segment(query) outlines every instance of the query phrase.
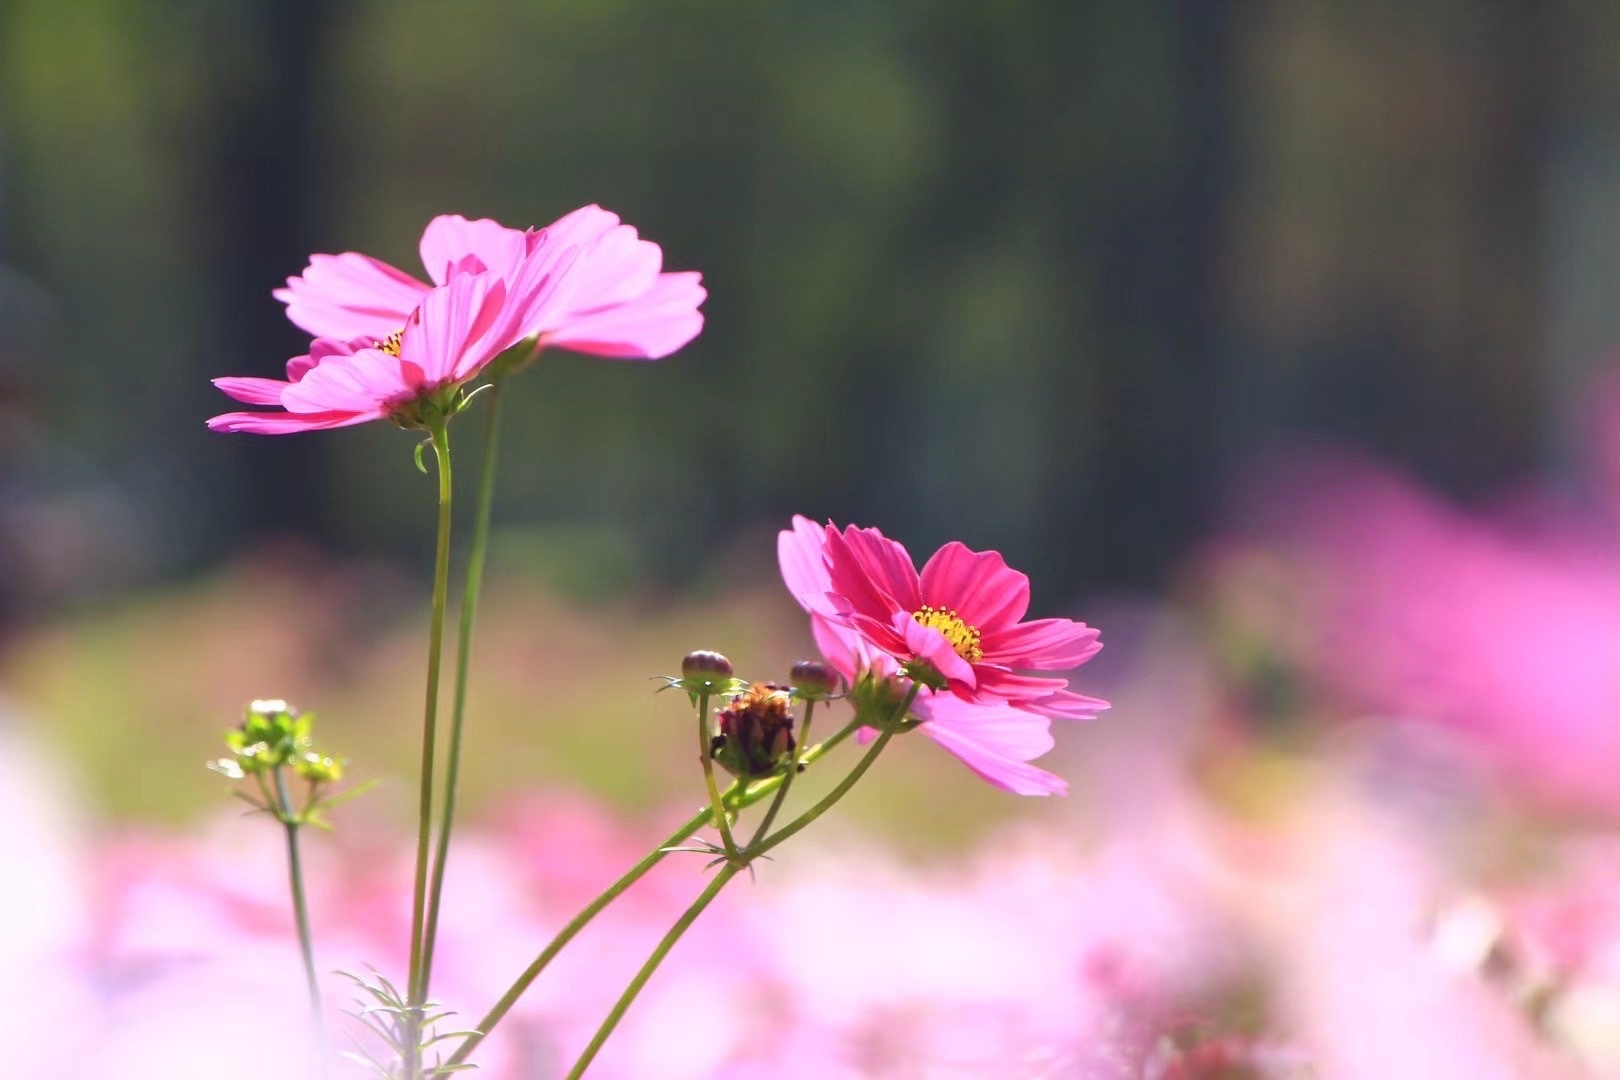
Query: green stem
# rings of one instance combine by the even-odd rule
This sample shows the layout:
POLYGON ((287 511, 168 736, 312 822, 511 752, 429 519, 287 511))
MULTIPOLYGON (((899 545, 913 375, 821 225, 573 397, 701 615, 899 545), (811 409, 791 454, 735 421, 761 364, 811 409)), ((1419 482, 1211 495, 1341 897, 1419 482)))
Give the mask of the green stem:
POLYGON ((768 832, 784 803, 801 763, 800 758, 809 735, 813 711, 816 704, 814 698, 805 702, 804 722, 801 728, 799 741, 795 745, 795 750, 784 777, 782 785, 777 789, 777 793, 747 847, 752 850, 768 832))
POLYGON ((746 863, 732 863, 726 865, 666 934, 631 981, 568 1074, 566 1080, 579 1080, 652 975, 672 948, 731 879, 743 870, 746 863))
POLYGON ((921 684, 913 682, 910 690, 885 728, 857 764, 832 791, 798 818, 761 843, 750 846, 745 856, 750 860, 763 854, 810 825, 842 798, 867 771, 897 731, 921 689, 921 684))
POLYGON ((451 724, 443 801, 428 896, 420 978, 421 993, 424 1000, 429 991, 445 871, 456 804, 473 629, 487 554, 493 496, 498 434, 501 383, 498 379, 490 384, 484 449, 481 463, 472 541, 460 611, 451 724))
POLYGON ((553 959, 593 918, 661 861, 670 849, 683 843, 710 821, 714 812, 706 806, 604 891, 567 923, 476 1026, 476 1034, 470 1035, 445 1064, 453 1065, 462 1063, 500 1021, 553 959))
MULTIPOLYGON (((435 453, 439 482, 438 524, 424 716, 419 803, 419 822, 413 899, 410 968, 407 1003, 420 1008, 425 999, 423 932, 432 820, 436 727, 450 544, 452 492, 450 451, 446 427, 440 422, 430 432, 435 453)), ((419 1072, 419 1062, 407 1062, 413 1075, 419 1072)), ((420 1055, 418 1050, 408 1049, 412 1059, 420 1055)))
MULTIPOLYGON (((445 1065, 462 1064, 505 1016, 554 958, 592 919, 654 867, 668 854, 712 821, 715 813, 712 806, 705 806, 581 911, 565 926, 477 1024, 476 1031, 459 1046, 445 1065)), ((722 804, 735 810, 753 805, 779 789, 786 779, 779 774, 745 788, 740 783, 734 784, 721 798, 722 804)), ((801 764, 810 765, 852 735, 861 725, 853 720, 838 732, 803 752, 800 757, 801 764)))
POLYGON ((305 971, 311 1008, 318 1034, 324 1032, 324 1013, 314 957, 313 940, 308 912, 298 840, 298 831, 302 821, 293 812, 281 768, 278 764, 273 770, 275 785, 280 801, 278 816, 286 830, 290 888, 299 940, 305 971))
POLYGON ((699 758, 703 771, 708 795, 713 814, 713 819, 721 836, 727 859, 735 861, 738 853, 730 829, 725 807, 721 799, 714 773, 711 750, 711 738, 708 721, 709 692, 700 691, 697 709, 697 731, 699 750, 699 758))

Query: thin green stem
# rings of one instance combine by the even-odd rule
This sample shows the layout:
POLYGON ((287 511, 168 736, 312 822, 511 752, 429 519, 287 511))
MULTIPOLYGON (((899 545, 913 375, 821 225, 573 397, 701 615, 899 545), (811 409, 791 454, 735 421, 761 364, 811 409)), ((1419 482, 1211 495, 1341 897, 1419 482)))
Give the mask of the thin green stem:
POLYGON ((520 998, 527 989, 555 957, 593 918, 661 861, 669 850, 685 842, 711 820, 714 812, 711 807, 705 807, 592 901, 567 923, 476 1026, 476 1033, 467 1038, 445 1064, 462 1064, 520 998))
POLYGON ((299 940, 305 971, 311 1008, 317 1032, 324 1032, 324 1011, 314 957, 313 938, 309 919, 298 838, 298 832, 301 822, 299 816, 293 813, 282 770, 278 764, 273 770, 275 786, 279 799, 278 817, 286 830, 288 857, 289 882, 299 940))
POLYGON ((428 896, 420 979, 422 998, 429 992, 444 878, 456 804, 473 629, 487 554, 493 496, 499 422, 501 380, 493 381, 488 391, 487 420, 472 539, 460 609, 451 724, 443 801, 428 896))
POLYGON ((699 758, 703 771, 710 804, 713 810, 713 819, 720 834, 727 859, 735 861, 738 853, 730 829, 725 807, 721 799, 714 773, 711 749, 711 737, 708 720, 709 692, 700 690, 697 708, 697 730, 699 758))
POLYGON ((761 843, 751 846, 745 854, 750 860, 763 854, 810 825, 842 798, 867 771, 897 731, 921 689, 921 684, 915 682, 889 722, 867 752, 831 792, 799 817, 761 843))
MULTIPOLYGON (((423 931, 432 821, 436 726, 450 547, 452 492, 450 449, 446 427, 440 422, 430 432, 435 453, 439 482, 438 524, 424 717, 420 784, 419 821, 413 900, 410 964, 407 1004, 420 1007, 425 1000, 423 931)), ((407 1062, 411 1076, 419 1072, 419 1062, 407 1062)), ((416 1049, 407 1051, 414 1058, 420 1055, 416 1049)))
MULTIPOLYGON (((510 1010, 549 964, 591 920, 674 850, 713 820, 716 813, 711 805, 704 807, 570 920, 478 1023, 475 1034, 468 1037, 445 1064, 451 1065, 463 1064, 510 1010)), ((722 805, 734 810, 745 808, 763 800, 779 789, 785 778, 779 774, 746 787, 737 782, 721 796, 722 805)), ((844 741, 860 727, 859 721, 851 721, 843 729, 800 754, 800 763, 806 765, 813 763, 844 741)))
POLYGON ((656 947, 631 981, 568 1074, 566 1080, 579 1080, 652 975, 672 948, 732 878, 742 871, 746 863, 730 863, 720 870, 694 903, 686 910, 656 947))
POLYGON ((810 732, 812 717, 816 702, 813 698, 805 701, 805 711, 799 739, 796 743, 794 753, 788 765, 783 781, 774 798, 748 845, 749 849, 753 849, 768 832, 785 801, 795 776, 801 765, 800 756, 803 751, 810 732))

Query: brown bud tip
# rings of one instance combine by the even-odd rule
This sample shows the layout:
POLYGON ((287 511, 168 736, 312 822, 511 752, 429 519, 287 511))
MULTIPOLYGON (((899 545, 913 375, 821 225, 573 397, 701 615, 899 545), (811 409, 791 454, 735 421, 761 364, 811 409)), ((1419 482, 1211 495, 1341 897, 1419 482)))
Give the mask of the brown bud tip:
POLYGON ((824 697, 834 692, 837 687, 837 679, 833 672, 823 662, 815 660, 801 660, 791 667, 790 678, 793 687, 801 698, 815 698, 824 697))
POLYGON ((682 675, 687 678, 700 678, 704 677, 726 679, 733 677, 733 666, 727 657, 720 653, 708 650, 698 650, 687 654, 682 660, 682 675))

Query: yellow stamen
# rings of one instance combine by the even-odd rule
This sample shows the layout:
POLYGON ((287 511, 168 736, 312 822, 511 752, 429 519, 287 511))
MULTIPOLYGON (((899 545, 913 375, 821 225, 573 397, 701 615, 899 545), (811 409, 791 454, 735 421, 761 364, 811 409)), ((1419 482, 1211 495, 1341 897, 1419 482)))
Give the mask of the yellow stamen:
POLYGON ((397 330, 378 342, 374 347, 395 357, 400 357, 403 330, 397 330))
POLYGON ((925 604, 921 609, 913 613, 913 617, 920 625, 933 628, 941 632, 961 658, 971 663, 980 661, 983 655, 979 630, 961 619, 953 609, 936 608, 925 604))

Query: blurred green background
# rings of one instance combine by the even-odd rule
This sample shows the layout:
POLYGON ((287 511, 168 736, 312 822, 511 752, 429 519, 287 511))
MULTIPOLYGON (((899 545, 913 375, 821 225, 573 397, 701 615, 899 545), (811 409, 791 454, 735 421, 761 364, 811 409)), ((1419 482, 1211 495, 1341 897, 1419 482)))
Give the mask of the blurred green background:
POLYGON ((411 437, 383 425, 279 440, 208 434, 202 419, 229 406, 209 377, 274 373, 305 344, 268 294, 315 251, 361 250, 412 268, 421 225, 442 211, 539 226, 588 201, 612 208, 664 247, 667 269, 701 269, 710 292, 703 336, 662 364, 611 363, 552 352, 511 398, 497 508, 496 588, 479 671, 487 709, 491 791, 567 775, 631 800, 686 791, 651 768, 636 740, 676 709, 638 683, 701 645, 781 669, 808 644, 795 609, 773 585, 773 534, 793 512, 881 526, 921 556, 949 538, 998 549, 1037 580, 1037 614, 1087 615, 1087 598, 1164 587, 1186 549, 1216 526, 1223 493, 1251 460, 1303 437, 1353 440, 1465 495, 1537 466, 1565 468, 1582 383, 1620 333, 1613 297, 1620 247, 1620 7, 1604 2, 961 2, 553 0, 541 3, 315 2, 311 0, 8 0, 0 9, 0 545, 9 691, 81 753, 112 811, 180 815, 214 791, 189 771, 242 700, 271 694, 356 720, 347 747, 409 766, 414 731, 420 612, 432 527, 429 484, 410 467, 411 437), (544 761, 519 748, 531 714, 579 716, 548 729, 544 761), (133 761, 159 762, 160 782, 120 786, 133 761))

